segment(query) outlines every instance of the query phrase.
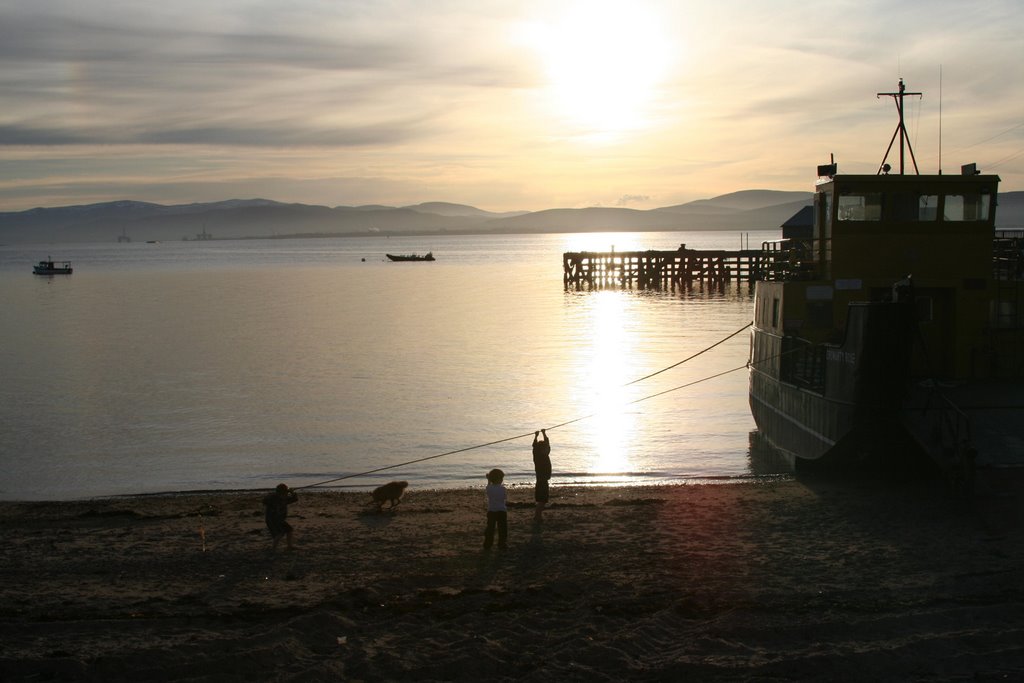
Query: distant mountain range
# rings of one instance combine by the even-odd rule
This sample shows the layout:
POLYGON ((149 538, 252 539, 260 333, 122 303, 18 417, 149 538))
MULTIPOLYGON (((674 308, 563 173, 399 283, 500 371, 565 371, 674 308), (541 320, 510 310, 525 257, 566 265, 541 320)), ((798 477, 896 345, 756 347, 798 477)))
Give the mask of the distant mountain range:
MULTIPOLYGON (((776 228, 812 201, 813 193, 764 190, 746 190, 678 205, 646 210, 601 207, 501 213, 489 212, 466 205, 438 202, 399 207, 373 205, 333 207, 284 203, 263 199, 238 200, 174 205, 121 201, 0 213, 0 244, 72 242, 91 242, 204 239, 381 235, 634 231, 750 230, 776 228)), ((1024 192, 1001 193, 997 218, 1000 227, 1024 227, 1024 192)))

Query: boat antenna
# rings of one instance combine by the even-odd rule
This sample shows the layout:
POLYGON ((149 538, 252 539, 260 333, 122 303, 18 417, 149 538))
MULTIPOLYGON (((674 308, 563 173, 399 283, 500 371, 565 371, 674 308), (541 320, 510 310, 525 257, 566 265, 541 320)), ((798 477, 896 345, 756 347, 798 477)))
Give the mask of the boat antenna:
POLYGON ((901 76, 898 85, 898 92, 878 93, 876 97, 889 96, 894 98, 898 113, 898 124, 882 162, 877 173, 880 175, 888 171, 886 160, 898 135, 900 143, 900 151, 899 174, 904 175, 904 156, 905 148, 909 151, 914 167, 915 174, 919 174, 916 160, 906 130, 904 120, 904 96, 922 96, 921 92, 905 92, 904 82, 901 76))
POLYGON ((942 97, 943 93, 942 88, 942 66, 940 63, 939 68, 939 112, 938 135, 938 174, 942 175, 942 97))

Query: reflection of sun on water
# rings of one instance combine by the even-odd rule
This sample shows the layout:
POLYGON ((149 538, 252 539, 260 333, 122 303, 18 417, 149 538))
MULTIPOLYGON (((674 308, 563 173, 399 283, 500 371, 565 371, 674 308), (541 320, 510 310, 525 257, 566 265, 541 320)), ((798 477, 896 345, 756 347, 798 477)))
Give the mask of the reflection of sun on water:
POLYGON ((591 474, 630 472, 630 447, 635 438, 636 420, 634 407, 626 405, 629 394, 621 387, 633 378, 627 376, 629 365, 622 361, 631 351, 624 306, 624 293, 615 291, 593 293, 593 329, 587 331, 583 339, 591 344, 582 352, 578 369, 580 376, 577 383, 582 389, 579 403, 586 413, 595 415, 588 420, 585 432, 593 441, 586 446, 590 456, 588 470, 591 474))
POLYGON ((666 238, 664 246, 651 247, 649 243, 651 236, 647 233, 605 232, 599 233, 568 233, 562 236, 561 251, 566 252, 597 251, 601 252, 614 251, 620 252, 642 250, 653 248, 660 248, 669 249, 674 248, 670 238, 666 238))

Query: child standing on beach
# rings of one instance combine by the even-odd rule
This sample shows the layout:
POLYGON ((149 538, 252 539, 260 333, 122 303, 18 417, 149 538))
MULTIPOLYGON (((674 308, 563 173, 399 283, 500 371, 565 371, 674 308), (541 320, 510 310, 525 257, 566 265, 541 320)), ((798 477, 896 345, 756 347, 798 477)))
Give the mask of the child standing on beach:
POLYGON ((550 458, 551 442, 544 429, 539 432, 535 432, 532 448, 533 459, 536 475, 535 498, 535 522, 540 522, 543 510, 549 499, 549 482, 552 472, 552 466, 550 458), (538 438, 543 434, 543 439, 538 438))
POLYGON ((493 544, 495 528, 497 528, 499 549, 505 549, 507 545, 507 521, 506 490, 503 484, 504 472, 496 468, 490 471, 487 475, 488 484, 486 488, 486 497, 488 508, 484 542, 484 550, 489 549, 493 544))
POLYGON ((288 505, 297 502, 297 494, 288 488, 286 484, 282 483, 276 487, 275 491, 264 497, 263 502, 265 510, 265 521, 273 539, 273 550, 276 551, 282 536, 286 537, 288 550, 293 550, 293 527, 286 521, 288 505))

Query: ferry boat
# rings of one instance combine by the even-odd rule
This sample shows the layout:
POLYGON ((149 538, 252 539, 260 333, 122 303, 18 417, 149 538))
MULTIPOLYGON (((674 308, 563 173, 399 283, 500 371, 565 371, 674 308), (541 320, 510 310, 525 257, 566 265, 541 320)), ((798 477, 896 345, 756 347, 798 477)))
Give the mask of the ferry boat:
POLYGON ((899 123, 877 175, 843 175, 835 162, 819 166, 813 205, 813 227, 803 234, 784 228, 782 241, 763 244, 766 269, 756 284, 749 364, 749 405, 760 433, 797 466, 838 465, 866 468, 918 467, 931 460, 956 485, 972 489, 976 468, 1024 467, 1024 235, 998 234, 995 228, 999 176, 980 173, 972 163, 962 167, 960 175, 920 175, 903 124, 903 100, 908 94, 901 79, 896 93, 878 93, 895 98, 899 123), (885 163, 899 137, 899 171, 885 163), (915 172, 903 173, 907 150, 915 172))

